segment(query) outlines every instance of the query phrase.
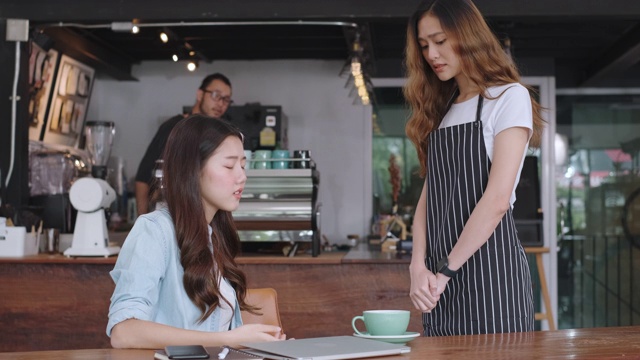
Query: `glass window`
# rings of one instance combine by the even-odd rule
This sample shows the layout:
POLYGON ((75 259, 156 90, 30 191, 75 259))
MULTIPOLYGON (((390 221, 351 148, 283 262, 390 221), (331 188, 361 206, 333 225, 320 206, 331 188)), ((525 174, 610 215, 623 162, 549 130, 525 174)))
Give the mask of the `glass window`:
POLYGON ((634 241, 639 235, 636 227, 628 226, 640 220, 631 195, 640 191, 640 97, 636 95, 576 95, 557 95, 556 185, 558 228, 558 318, 559 328, 569 328, 636 325, 640 324, 640 278, 636 275, 640 266, 640 249, 634 241))
MULTIPOLYGON (((419 176, 419 164, 416 150, 413 144, 405 135, 405 125, 410 113, 406 107, 402 98, 396 98, 393 104, 379 104, 374 111, 373 122, 372 160, 373 198, 373 211, 374 217, 385 214, 391 214, 393 210, 393 205, 397 205, 397 213, 412 216, 421 191, 424 180, 419 176), (397 204, 393 202, 394 192, 390 167, 392 163, 397 166, 399 178, 399 185, 397 193, 397 204)), ((400 89, 396 87, 395 91, 401 94, 400 89)))

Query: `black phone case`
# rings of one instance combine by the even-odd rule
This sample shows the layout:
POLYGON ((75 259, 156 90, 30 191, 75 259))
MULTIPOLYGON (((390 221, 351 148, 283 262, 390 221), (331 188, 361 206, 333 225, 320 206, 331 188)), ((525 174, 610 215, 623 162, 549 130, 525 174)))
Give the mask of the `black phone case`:
POLYGON ((199 345, 189 345, 187 346, 169 346, 165 347, 165 351, 167 355, 170 359, 207 359, 210 357, 208 352, 203 346, 199 345))

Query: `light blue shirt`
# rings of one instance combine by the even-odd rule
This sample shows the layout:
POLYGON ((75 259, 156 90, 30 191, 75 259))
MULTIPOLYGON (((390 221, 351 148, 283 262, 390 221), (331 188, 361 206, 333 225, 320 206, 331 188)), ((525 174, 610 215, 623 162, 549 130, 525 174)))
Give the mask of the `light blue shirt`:
MULTIPOLYGON (((202 323, 197 322, 202 313, 189 298, 184 288, 183 281, 184 270, 180 261, 180 253, 175 235, 173 223, 168 210, 163 209, 138 217, 121 250, 114 268, 110 274, 115 283, 115 289, 111 299, 106 332, 109 337, 114 326, 122 321, 133 318, 150 321, 184 329, 214 332, 218 332, 220 325, 219 307, 202 323)), ((240 310, 236 300, 234 314, 231 323, 231 329, 242 325, 240 310)))

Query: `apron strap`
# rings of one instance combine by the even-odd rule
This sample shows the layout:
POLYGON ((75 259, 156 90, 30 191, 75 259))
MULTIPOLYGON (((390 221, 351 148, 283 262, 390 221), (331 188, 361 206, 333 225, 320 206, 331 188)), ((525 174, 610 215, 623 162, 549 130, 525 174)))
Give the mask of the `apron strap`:
MULTIPOLYGON (((459 94, 459 89, 456 87, 447 104, 446 110, 445 110, 444 114, 448 113, 452 105, 455 101, 459 94)), ((442 122, 442 119, 441 120, 442 122)))
POLYGON ((476 113, 476 118, 475 122, 477 123, 481 122, 481 115, 483 104, 483 96, 481 95, 479 95, 476 113))

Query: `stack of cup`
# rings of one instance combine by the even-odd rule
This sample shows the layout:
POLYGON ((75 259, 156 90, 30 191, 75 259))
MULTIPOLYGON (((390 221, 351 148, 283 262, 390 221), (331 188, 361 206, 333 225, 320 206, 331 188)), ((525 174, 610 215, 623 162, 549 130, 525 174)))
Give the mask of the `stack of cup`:
POLYGON ((272 153, 272 159, 279 159, 277 160, 272 161, 272 168, 275 169, 287 169, 289 166, 289 162, 288 160, 290 155, 288 150, 279 149, 277 150, 273 150, 272 153))
POLYGON ((295 150, 294 153, 294 160, 293 167, 296 168, 303 169, 307 169, 311 167, 310 162, 310 151, 308 150, 295 150))
POLYGON ((271 167, 271 160, 270 162, 272 152, 269 150, 256 150, 253 154, 253 161, 252 168, 255 169, 270 169, 271 167))
POLYGON ((250 169, 252 168, 251 163, 252 165, 252 151, 250 150, 244 150, 244 155, 246 159, 246 162, 245 169, 250 169))

